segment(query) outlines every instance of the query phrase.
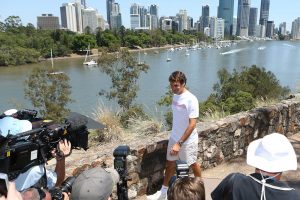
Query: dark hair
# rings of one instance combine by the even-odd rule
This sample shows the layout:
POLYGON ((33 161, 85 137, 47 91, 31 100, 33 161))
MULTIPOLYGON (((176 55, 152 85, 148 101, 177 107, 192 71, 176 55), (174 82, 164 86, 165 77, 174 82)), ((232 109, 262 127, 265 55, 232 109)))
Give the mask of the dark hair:
POLYGON ((180 82, 180 84, 184 84, 185 85, 187 80, 185 74, 183 72, 179 71, 176 71, 172 73, 169 77, 169 81, 170 83, 175 82, 180 82))
POLYGON ((204 184, 201 178, 199 177, 183 177, 185 178, 181 178, 177 179, 169 190, 168 193, 168 200, 180 200, 184 199, 195 200, 205 200, 205 191, 204 184))

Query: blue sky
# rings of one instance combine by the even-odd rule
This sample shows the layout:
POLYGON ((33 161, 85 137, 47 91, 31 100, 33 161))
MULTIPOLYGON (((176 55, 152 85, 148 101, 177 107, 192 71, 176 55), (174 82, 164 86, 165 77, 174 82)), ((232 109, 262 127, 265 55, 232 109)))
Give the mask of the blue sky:
MULTIPOLYGON (((159 16, 165 15, 167 16, 176 14, 181 9, 186 9, 189 16, 193 17, 196 22, 201 14, 201 9, 203 5, 210 5, 210 16, 217 16, 217 7, 219 3, 219 0, 115 0, 120 4, 122 15, 123 25, 128 28, 130 27, 129 12, 129 8, 132 3, 137 3, 146 6, 153 4, 159 4, 159 16)), ((9 15, 16 15, 21 17, 23 24, 31 23, 36 26, 36 17, 41 15, 43 13, 50 13, 60 17, 60 12, 59 8, 63 3, 74 2, 74 0, 1 0, 0 7, 0 21, 4 21, 9 15)), ((282 22, 287 22, 288 29, 289 31, 293 20, 300 16, 300 0, 271 0, 270 7, 270 13, 269 20, 274 20, 276 27, 282 22)), ((106 0, 86 0, 88 6, 95 8, 106 18, 106 0)), ((251 7, 256 7, 260 10, 260 4, 261 0, 251 0, 251 7)), ((235 0, 235 10, 234 15, 237 15, 236 9, 238 0, 235 0)))

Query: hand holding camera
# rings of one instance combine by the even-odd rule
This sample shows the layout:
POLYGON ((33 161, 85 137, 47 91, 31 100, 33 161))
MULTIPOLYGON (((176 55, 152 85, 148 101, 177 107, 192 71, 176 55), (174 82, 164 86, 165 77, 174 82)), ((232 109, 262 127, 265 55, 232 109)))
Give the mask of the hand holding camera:
POLYGON ((71 153, 71 145, 70 141, 69 141, 65 139, 64 140, 60 140, 58 144, 56 149, 52 150, 51 155, 52 153, 52 156, 58 160, 59 160, 65 157, 70 155, 71 153))

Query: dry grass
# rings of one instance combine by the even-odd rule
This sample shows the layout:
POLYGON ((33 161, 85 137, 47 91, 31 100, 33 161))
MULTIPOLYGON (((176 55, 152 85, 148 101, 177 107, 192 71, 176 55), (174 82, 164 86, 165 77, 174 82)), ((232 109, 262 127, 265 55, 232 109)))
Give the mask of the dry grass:
POLYGON ((136 119, 129 119, 128 129, 129 130, 127 131, 136 136, 141 135, 151 135, 156 134, 161 132, 163 127, 163 123, 160 121, 154 118, 151 118, 147 120, 138 118, 134 118, 136 119))
POLYGON ((263 107, 273 105, 279 102, 279 100, 272 99, 268 99, 260 98, 262 99, 257 99, 255 102, 255 107, 263 107))
POLYGON ((123 137, 124 133, 124 131, 120 122, 119 111, 115 111, 113 108, 106 106, 102 103, 99 103, 93 114, 96 121, 97 121, 105 125, 105 127, 103 130, 99 130, 94 134, 98 142, 109 142, 113 140, 117 140, 123 137))
POLYGON ((201 117, 201 120, 205 122, 209 122, 216 121, 225 117, 229 115, 228 114, 222 110, 223 111, 217 111, 212 109, 208 109, 204 114, 205 115, 201 117))

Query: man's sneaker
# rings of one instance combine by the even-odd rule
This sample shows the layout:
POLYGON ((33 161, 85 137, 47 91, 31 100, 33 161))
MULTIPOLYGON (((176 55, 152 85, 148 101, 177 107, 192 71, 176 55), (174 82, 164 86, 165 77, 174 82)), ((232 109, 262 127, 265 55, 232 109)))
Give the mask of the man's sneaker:
POLYGON ((155 194, 147 196, 147 200, 167 200, 167 193, 163 194, 162 194, 160 190, 155 193, 155 194))

